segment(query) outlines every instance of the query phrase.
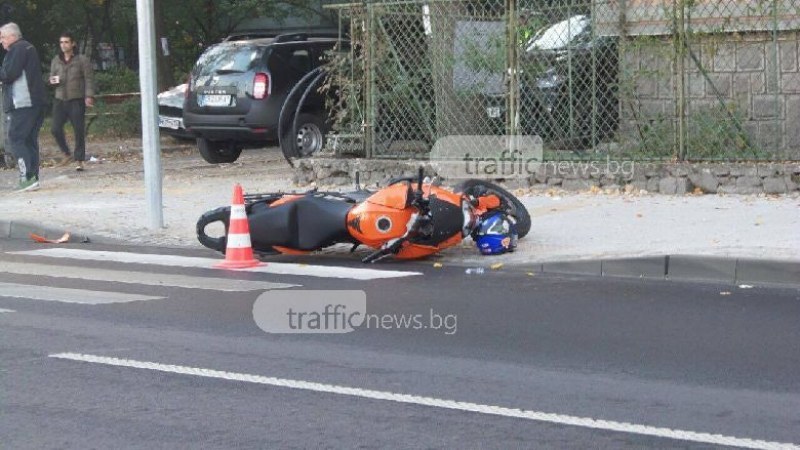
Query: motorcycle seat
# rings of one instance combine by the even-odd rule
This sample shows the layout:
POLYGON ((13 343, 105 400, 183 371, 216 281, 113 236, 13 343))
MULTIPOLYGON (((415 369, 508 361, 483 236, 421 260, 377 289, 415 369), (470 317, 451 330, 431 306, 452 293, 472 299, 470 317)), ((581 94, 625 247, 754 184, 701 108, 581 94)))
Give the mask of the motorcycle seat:
POLYGON ((331 245, 337 242, 352 242, 346 226, 347 213, 352 208, 352 204, 340 200, 306 195, 295 200, 272 207, 264 203, 257 203, 253 205, 248 215, 251 238, 254 249, 261 247, 279 246, 300 250, 314 250, 331 245))

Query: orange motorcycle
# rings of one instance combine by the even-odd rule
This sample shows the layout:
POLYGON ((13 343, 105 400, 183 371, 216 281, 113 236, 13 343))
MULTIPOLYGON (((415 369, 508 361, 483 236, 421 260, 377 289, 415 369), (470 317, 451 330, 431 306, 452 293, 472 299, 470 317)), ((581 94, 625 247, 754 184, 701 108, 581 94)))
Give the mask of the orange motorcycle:
MULTIPOLYGON (((352 250, 363 244, 375 250, 361 260, 367 264, 391 256, 401 259, 422 258, 458 244, 467 236, 475 237, 490 216, 494 221, 500 214, 507 231, 510 223, 514 233, 513 243, 507 236, 497 242, 501 249, 512 251, 517 237, 522 238, 530 231, 531 221, 528 211, 516 197, 496 184, 482 180, 468 180, 449 190, 434 183, 424 183, 422 168, 416 177, 403 177, 392 180, 386 187, 374 192, 360 189, 347 193, 311 191, 300 193, 273 193, 245 195, 245 206, 253 249, 258 254, 303 254, 341 243, 353 244, 352 250)), ((221 207, 203 214, 197 222, 198 239, 204 246, 225 253, 226 237, 210 237, 205 230, 211 223, 222 222, 227 236, 230 207, 221 207)))

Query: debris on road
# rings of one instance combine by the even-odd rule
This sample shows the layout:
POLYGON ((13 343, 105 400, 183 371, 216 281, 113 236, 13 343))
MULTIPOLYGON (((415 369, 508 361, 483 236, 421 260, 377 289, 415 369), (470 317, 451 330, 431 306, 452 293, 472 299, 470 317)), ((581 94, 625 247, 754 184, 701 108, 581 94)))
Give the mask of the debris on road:
POLYGON ((69 242, 70 237, 70 233, 67 232, 59 238, 54 240, 52 239, 48 239, 42 236, 30 232, 30 238, 36 242, 41 243, 45 243, 56 244, 65 243, 69 242))

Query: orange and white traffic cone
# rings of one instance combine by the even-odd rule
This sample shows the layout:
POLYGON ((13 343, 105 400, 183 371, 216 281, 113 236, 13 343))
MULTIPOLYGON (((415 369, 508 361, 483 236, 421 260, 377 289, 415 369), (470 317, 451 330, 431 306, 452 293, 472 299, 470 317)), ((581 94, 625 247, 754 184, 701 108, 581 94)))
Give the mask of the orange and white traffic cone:
POLYGON ((237 183, 234 187, 234 191, 229 222, 228 232, 226 245, 225 260, 213 266, 216 268, 233 269, 251 268, 263 264, 254 258, 250 236, 248 219, 246 214, 243 196, 243 191, 241 185, 237 183))

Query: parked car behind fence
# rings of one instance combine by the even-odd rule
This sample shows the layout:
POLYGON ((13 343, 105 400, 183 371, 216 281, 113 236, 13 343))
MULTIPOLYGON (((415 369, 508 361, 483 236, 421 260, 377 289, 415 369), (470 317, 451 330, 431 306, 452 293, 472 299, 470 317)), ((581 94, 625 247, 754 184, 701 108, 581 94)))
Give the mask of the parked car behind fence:
POLYGON ((495 124, 495 131, 502 134, 508 120, 517 121, 521 133, 541 136, 547 142, 562 142, 567 148, 585 148, 613 135, 619 124, 617 83, 618 71, 617 41, 615 37, 592 35, 591 20, 587 15, 576 15, 540 29, 525 45, 519 61, 519 109, 517 118, 507 118, 507 91, 487 96, 486 114, 495 124))

